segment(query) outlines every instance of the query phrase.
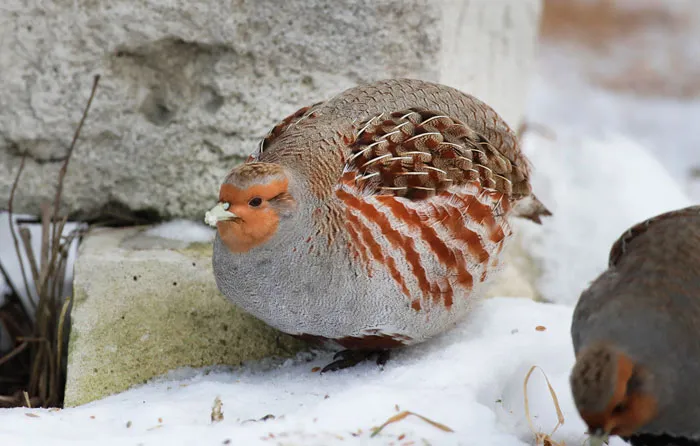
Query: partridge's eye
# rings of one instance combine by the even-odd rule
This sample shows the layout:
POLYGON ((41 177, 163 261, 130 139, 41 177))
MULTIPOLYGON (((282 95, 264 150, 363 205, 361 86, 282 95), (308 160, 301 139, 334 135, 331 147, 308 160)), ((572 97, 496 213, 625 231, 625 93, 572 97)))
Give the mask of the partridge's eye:
POLYGON ((259 197, 254 197, 248 202, 249 206, 253 207, 257 207, 261 205, 262 203, 262 199, 259 197))
POLYGON ((622 413, 625 409, 626 408, 624 404, 625 403, 619 403, 613 408, 612 413, 614 414, 618 414, 622 413))

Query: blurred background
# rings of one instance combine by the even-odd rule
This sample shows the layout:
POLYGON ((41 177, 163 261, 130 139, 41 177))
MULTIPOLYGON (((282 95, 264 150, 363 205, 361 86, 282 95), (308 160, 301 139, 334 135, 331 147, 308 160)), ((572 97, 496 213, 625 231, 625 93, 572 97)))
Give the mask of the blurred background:
POLYGON ((693 0, 544 0, 540 29, 540 40, 537 68, 528 103, 528 120, 553 129, 598 135, 618 133, 638 142, 654 155, 688 192, 696 203, 700 198, 700 3, 693 0))

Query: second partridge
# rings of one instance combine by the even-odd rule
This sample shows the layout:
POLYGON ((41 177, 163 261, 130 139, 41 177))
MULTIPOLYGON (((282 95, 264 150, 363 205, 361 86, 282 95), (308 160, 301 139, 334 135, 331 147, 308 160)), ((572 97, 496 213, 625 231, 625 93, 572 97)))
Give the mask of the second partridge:
POLYGON ((611 248, 608 268, 583 292, 575 309, 571 332, 577 360, 571 374, 571 388, 577 409, 593 435, 600 438, 616 434, 636 446, 700 446, 700 300, 700 206, 692 206, 658 215, 635 225, 623 234, 611 248))

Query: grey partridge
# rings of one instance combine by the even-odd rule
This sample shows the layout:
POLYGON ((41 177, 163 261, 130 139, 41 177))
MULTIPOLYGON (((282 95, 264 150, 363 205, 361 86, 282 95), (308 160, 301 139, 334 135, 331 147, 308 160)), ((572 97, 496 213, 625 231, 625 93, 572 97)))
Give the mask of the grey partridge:
POLYGON ((569 379, 576 407, 591 433, 600 438, 610 435, 617 435, 635 446, 700 445, 700 206, 692 206, 658 215, 633 226, 614 243, 610 251, 608 268, 582 293, 574 311, 571 333, 577 359, 569 379))
POLYGON ((218 204, 206 214, 205 222, 217 228, 212 262, 218 287, 231 302, 275 328, 300 338, 332 343, 344 348, 323 371, 346 368, 380 352, 378 363, 387 360, 389 349, 421 342, 452 327, 466 316, 499 265, 502 250, 512 234, 509 218, 516 215, 536 221, 550 213, 532 193, 529 177, 530 168, 514 133, 493 109, 474 97, 447 86, 411 79, 390 79, 352 88, 328 100, 301 109, 275 125, 246 163, 234 167, 221 184, 218 204))

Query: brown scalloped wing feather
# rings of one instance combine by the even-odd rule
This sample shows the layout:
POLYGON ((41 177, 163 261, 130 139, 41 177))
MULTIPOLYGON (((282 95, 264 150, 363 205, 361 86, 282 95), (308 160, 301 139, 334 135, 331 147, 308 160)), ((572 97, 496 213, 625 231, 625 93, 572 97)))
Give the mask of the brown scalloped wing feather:
POLYGON ((313 118, 315 109, 326 101, 320 101, 308 106, 303 107, 285 118, 273 127, 261 141, 258 151, 258 155, 263 152, 274 142, 274 140, 284 133, 289 128, 295 125, 304 119, 313 118))
MULTIPOLYGON (((531 194, 531 188, 527 178, 527 166, 518 166, 502 154, 502 148, 494 146, 491 142, 464 123, 437 111, 417 108, 409 109, 380 115, 360 124, 357 138, 351 146, 351 155, 347 163, 343 181, 369 194, 393 195, 413 199, 423 199, 431 197, 453 186, 478 181, 483 188, 498 191, 509 197, 519 198, 531 194)), ((506 151, 512 152, 514 148, 508 147, 506 151)))

